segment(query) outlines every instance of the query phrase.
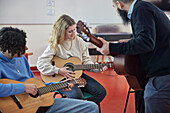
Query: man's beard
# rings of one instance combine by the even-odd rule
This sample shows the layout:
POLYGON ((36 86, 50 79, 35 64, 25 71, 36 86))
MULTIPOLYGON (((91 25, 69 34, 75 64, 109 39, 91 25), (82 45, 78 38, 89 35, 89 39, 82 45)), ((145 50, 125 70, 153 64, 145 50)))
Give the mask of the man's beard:
POLYGON ((119 8, 117 8, 119 14, 123 21, 123 24, 126 25, 127 25, 130 20, 129 19, 127 16, 127 14, 128 14, 126 10, 122 10, 119 8))

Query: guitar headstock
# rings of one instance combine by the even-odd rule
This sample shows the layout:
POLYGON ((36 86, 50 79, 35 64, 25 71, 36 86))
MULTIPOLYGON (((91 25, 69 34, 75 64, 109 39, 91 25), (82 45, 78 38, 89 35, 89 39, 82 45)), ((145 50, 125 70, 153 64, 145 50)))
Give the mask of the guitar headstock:
POLYGON ((79 20, 76 25, 77 33, 80 33, 78 34, 77 35, 87 41, 89 41, 89 38, 91 34, 89 29, 86 25, 85 23, 80 20, 79 20))
POLYGON ((87 83, 85 79, 80 77, 76 79, 74 79, 77 85, 78 83, 79 87, 84 87, 87 83))
POLYGON ((79 20, 76 26, 77 29, 77 33, 79 33, 78 36, 79 36, 85 40, 90 42, 97 46, 97 47, 101 48, 103 44, 101 41, 102 40, 97 39, 96 37, 91 34, 89 28, 80 20, 79 20))

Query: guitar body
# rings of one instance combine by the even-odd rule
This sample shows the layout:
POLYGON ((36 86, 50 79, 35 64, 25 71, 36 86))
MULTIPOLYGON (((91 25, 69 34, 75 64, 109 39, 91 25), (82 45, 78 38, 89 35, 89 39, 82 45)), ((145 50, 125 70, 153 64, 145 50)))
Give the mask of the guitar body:
POLYGON ((147 82, 147 80, 146 75, 142 69, 141 65, 140 64, 140 60, 139 62, 138 56, 134 55, 118 55, 114 57, 114 68, 117 74, 121 75, 125 75, 126 78, 128 83, 132 89, 137 90, 142 90, 144 89, 147 82))
MULTIPOLYGON (((70 70, 72 71, 76 74, 72 74, 76 77, 73 79, 78 78, 82 75, 82 72, 84 71, 80 70, 73 71, 73 68, 72 66, 75 65, 81 65, 81 62, 79 58, 75 57, 71 57, 67 59, 63 59, 59 57, 54 57, 51 62, 54 62, 56 67, 62 68, 65 67, 69 67, 69 71, 70 70)), ((44 82, 58 82, 64 79, 64 76, 63 76, 59 74, 55 74, 55 76, 53 75, 43 75, 41 72, 41 77, 44 82)))
MULTIPOLYGON (((12 96, 4 97, 0 97, 0 111, 2 111, 2 113, 35 113, 41 105, 42 106, 51 106, 54 102, 54 101, 53 97, 51 93, 49 93, 36 97, 35 98, 30 96, 29 94, 25 93, 21 94, 17 94, 16 96, 18 99, 23 108, 21 109, 19 109, 17 105, 11 97, 12 96)), ((12 84, 10 83, 17 84, 15 83, 32 84, 36 84, 37 88, 44 86, 46 85, 40 80, 35 78, 31 78, 23 82, 21 82, 17 81, 8 79, 0 79, 0 83, 7 84, 12 84)))

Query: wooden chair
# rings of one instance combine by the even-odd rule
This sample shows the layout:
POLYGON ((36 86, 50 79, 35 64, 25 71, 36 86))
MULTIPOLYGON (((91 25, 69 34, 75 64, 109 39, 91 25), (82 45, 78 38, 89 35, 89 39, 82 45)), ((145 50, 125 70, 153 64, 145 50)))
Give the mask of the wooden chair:
POLYGON ((27 51, 24 55, 28 61, 28 56, 31 55, 33 55, 33 52, 29 52, 27 51))

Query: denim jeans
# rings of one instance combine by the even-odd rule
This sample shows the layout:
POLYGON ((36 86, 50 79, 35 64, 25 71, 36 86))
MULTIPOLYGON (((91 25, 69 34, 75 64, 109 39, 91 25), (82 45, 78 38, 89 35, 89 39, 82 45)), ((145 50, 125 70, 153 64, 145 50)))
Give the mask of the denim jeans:
POLYGON ((81 77, 82 77, 87 81, 87 85, 86 83, 85 87, 80 88, 76 85, 71 89, 72 90, 67 92, 59 91, 62 93, 68 97, 68 98, 83 99, 83 96, 82 91, 88 92, 88 93, 92 94, 92 98, 91 96, 88 100, 92 101, 98 104, 103 100, 106 95, 106 91, 104 87, 98 82, 92 78, 87 75, 83 73, 81 77))
POLYGON ((145 113, 170 113, 170 74, 168 75, 162 76, 158 76, 150 78, 145 88, 144 96, 145 104, 145 113))
POLYGON ((82 100, 75 99, 63 98, 57 98, 54 100, 54 104, 50 107, 46 113, 99 113, 97 104, 94 103, 94 102, 82 100))

